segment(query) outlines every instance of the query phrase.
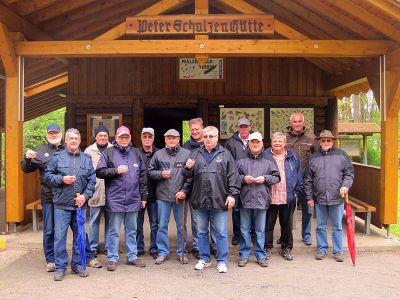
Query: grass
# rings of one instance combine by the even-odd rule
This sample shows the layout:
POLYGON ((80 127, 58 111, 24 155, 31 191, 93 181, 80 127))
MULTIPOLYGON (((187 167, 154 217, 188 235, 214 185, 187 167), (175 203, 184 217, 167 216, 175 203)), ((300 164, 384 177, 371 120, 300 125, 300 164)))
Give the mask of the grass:
POLYGON ((399 190, 398 197, 398 201, 397 216, 398 220, 397 224, 390 225, 390 233, 392 233, 392 234, 400 237, 400 169, 398 172, 398 192, 399 190))

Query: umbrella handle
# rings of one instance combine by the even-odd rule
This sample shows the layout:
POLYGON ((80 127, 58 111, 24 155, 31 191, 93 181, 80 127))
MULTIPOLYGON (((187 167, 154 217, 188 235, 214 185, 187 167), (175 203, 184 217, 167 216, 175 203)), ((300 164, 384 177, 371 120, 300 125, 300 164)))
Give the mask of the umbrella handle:
POLYGON ((347 192, 345 195, 345 203, 349 203, 348 194, 347 192))

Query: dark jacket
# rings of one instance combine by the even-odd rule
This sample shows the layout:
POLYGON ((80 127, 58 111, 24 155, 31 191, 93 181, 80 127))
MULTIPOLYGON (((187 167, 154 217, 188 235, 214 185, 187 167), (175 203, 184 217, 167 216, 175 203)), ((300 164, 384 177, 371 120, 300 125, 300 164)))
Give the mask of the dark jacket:
POLYGON ((237 132, 230 138, 229 138, 225 144, 225 148, 231 153, 235 161, 242 158, 246 158, 248 151, 249 143, 248 141, 246 145, 243 144, 242 140, 241 140, 238 132, 237 132))
POLYGON ((339 192, 341 187, 347 187, 349 190, 352 185, 354 177, 354 171, 352 163, 346 153, 342 150, 336 148, 332 148, 327 151, 320 150, 312 155, 311 155, 304 179, 304 188, 306 196, 308 200, 313 199, 319 204, 326 205, 336 205, 342 203, 343 199, 341 197, 339 192))
POLYGON ((208 165, 204 153, 204 147, 201 147, 195 150, 190 154, 190 158, 194 159, 195 163, 193 168, 189 170, 185 169, 185 174, 188 178, 192 178, 191 187, 191 204, 194 209, 207 208, 212 208, 216 209, 227 210, 227 206, 225 204, 227 196, 235 196, 239 194, 240 186, 240 178, 233 158, 229 151, 228 151, 220 145, 218 145, 218 149, 208 165))
POLYGON ((93 195, 95 189, 96 179, 91 157, 79 150, 75 155, 67 149, 65 149, 54 154, 47 167, 44 176, 44 180, 47 184, 52 186, 53 198, 54 207, 59 209, 72 210, 76 209, 74 198, 75 198, 77 193, 85 196, 86 200, 84 207, 86 206, 88 201, 93 195), (76 181, 72 184, 64 184, 63 177, 68 175, 72 175, 76 176, 76 181))
MULTIPOLYGON (((153 146, 153 147, 151 152, 145 152, 143 148, 143 147, 138 148, 134 148, 137 150, 137 154, 139 155, 145 164, 146 169, 148 170, 150 163, 151 158, 154 156, 155 152, 159 150, 159 149, 153 146)), ((157 199, 156 192, 156 182, 153 180, 148 176, 148 172, 146 170, 147 181, 148 195, 147 199, 148 203, 157 199)))
POLYGON ((48 163, 56 152, 65 148, 61 145, 57 147, 49 143, 40 146, 35 150, 38 154, 36 158, 28 159, 24 156, 24 158, 21 162, 21 167, 23 172, 26 173, 35 172, 33 171, 39 170, 41 178, 41 201, 53 202, 53 198, 52 187, 44 182, 44 173, 46 169, 48 163))
POLYGON ((203 142, 200 143, 196 141, 190 136, 190 139, 184 143, 182 147, 190 151, 192 151, 198 148, 202 145, 203 145, 203 142))
MULTIPOLYGON (((287 154, 285 158, 284 164, 286 183, 287 201, 287 205, 296 199, 296 193, 300 199, 305 200, 303 182, 303 177, 300 165, 300 161, 297 155, 293 150, 287 149, 287 154)), ((271 151, 271 147, 264 151, 264 155, 270 159, 274 160, 276 165, 276 162, 271 151)))
POLYGON ((303 175, 307 166, 310 155, 315 152, 319 150, 319 143, 315 140, 315 136, 312 132, 305 128, 298 134, 294 132, 291 126, 287 126, 286 137, 287 141, 286 146, 297 154, 300 159, 301 163, 301 168, 303 175))
POLYGON ((113 140, 113 147, 107 148, 102 154, 96 170, 96 176, 105 180, 106 194, 106 210, 110 212, 130 212, 139 211, 141 207, 141 199, 146 200, 148 195, 147 188, 146 172, 147 170, 143 161, 138 155, 136 150, 130 145, 126 148, 121 147, 113 140), (123 174, 118 174, 117 169, 119 165, 124 165, 128 166, 128 172, 123 174))
POLYGON ((156 152, 150 162, 148 173, 150 178, 156 181, 156 191, 157 199, 173 202, 175 202, 175 196, 177 192, 182 191, 189 197, 189 180, 183 174, 183 168, 190 154, 189 150, 183 148, 178 145, 175 149, 164 148, 156 152), (171 170, 171 176, 168 180, 162 177, 162 173, 163 169, 167 169, 171 170))
POLYGON ((249 152, 247 158, 240 159, 236 162, 241 182, 241 186, 240 197, 243 208, 254 209, 267 209, 270 202, 270 185, 280 182, 280 177, 279 170, 275 162, 269 158, 265 157, 263 153, 256 157, 249 152), (252 183, 247 185, 244 181, 244 177, 248 175, 255 177, 263 176, 265 180, 263 184, 252 183))

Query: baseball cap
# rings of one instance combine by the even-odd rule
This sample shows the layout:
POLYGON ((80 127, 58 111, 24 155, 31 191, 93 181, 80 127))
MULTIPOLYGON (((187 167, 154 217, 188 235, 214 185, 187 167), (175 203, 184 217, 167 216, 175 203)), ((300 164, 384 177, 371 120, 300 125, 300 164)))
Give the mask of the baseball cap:
POLYGON ((60 127, 56 124, 50 124, 47 128, 47 133, 52 132, 61 132, 61 131, 60 127))
POLYGON ((126 126, 123 126, 119 127, 116 131, 115 137, 116 135, 116 137, 120 137, 122 135, 127 134, 125 135, 130 135, 130 131, 126 126))
POLYGON ((146 128, 146 127, 142 129, 141 134, 148 133, 149 133, 154 136, 154 129, 149 127, 146 128))
POLYGON ((254 133, 250 134, 248 139, 251 141, 252 140, 257 140, 261 142, 262 142, 262 137, 261 133, 257 132, 252 132, 254 133))
POLYGON ((165 137, 168 136, 180 137, 180 133, 177 130, 173 129, 169 129, 164 135, 165 137))
POLYGON ((250 122, 247 118, 241 118, 238 122, 238 127, 242 125, 245 125, 250 126, 251 123, 250 122))

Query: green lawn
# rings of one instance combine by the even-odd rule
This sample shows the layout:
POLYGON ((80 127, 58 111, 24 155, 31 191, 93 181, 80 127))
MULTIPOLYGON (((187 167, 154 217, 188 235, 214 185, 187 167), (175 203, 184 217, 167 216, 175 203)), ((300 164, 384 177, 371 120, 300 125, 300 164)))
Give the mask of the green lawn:
POLYGON ((398 192, 399 190, 398 197, 398 209, 397 213, 398 221, 396 225, 390 225, 390 233, 391 233, 397 236, 400 236, 400 171, 399 169, 398 176, 398 192))

